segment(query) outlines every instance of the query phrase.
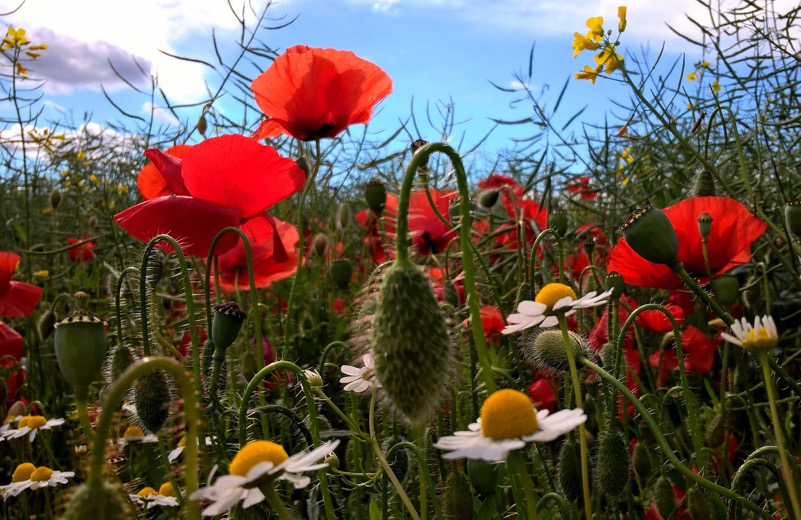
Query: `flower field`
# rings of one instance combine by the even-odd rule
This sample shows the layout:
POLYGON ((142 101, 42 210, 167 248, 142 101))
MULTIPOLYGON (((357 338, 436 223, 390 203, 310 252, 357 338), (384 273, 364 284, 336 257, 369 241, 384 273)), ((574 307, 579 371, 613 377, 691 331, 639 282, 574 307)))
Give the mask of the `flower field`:
POLYGON ((520 130, 518 145, 484 170, 452 139, 453 118, 422 133, 413 114, 390 138, 375 139, 365 128, 394 88, 383 67, 346 50, 297 45, 278 52, 266 49, 244 21, 237 58, 227 62, 218 51, 221 89, 196 106, 171 106, 155 81, 147 96, 161 95, 175 115, 192 113, 191 124, 161 125, 129 113, 104 91, 121 118, 99 131, 66 122, 45 126, 38 116, 47 99, 36 63, 54 48, 12 25, 2 41, 4 109, 0 187, 0 409, 0 494, 4 519, 411 519, 801 519, 801 360, 801 116, 798 8, 742 1, 698 22, 704 41, 687 38, 702 59, 667 63, 641 52, 627 31, 627 7, 574 24, 575 82, 613 82, 627 100, 607 122, 582 121, 583 134, 556 123, 562 95, 546 102, 521 82, 529 117, 500 123, 520 130))

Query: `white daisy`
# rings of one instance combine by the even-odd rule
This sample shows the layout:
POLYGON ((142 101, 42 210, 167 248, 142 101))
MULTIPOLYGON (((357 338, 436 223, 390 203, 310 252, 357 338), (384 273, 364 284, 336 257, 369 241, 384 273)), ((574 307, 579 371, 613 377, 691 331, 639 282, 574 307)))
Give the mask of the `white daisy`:
POLYGON ((129 426, 124 432, 122 437, 118 439, 118 445, 122 447, 132 443, 154 443, 158 442, 157 436, 153 434, 145 434, 141 428, 137 426, 129 426))
POLYGON ((722 337, 732 343, 740 346, 752 353, 766 353, 770 352, 777 346, 779 337, 777 328, 775 322, 771 316, 767 315, 760 317, 756 315, 753 327, 744 317, 734 323, 731 327, 731 331, 734 335, 723 333, 722 337))
POLYGON ((173 487, 168 481, 162 485, 158 491, 151 487, 145 487, 136 494, 129 494, 131 501, 142 507, 146 507, 148 510, 156 506, 175 507, 179 506, 173 487))
POLYGON ((340 383, 345 384, 344 390, 359 393, 363 393, 371 390, 375 387, 381 387, 380 383, 374 378, 374 372, 375 364, 372 356, 368 353, 361 357, 364 366, 360 368, 348 365, 341 366, 341 372, 346 375, 340 379, 340 383))
POLYGON ((275 480, 289 480, 296 489, 307 487, 311 479, 298 473, 322 469, 328 465, 316 463, 333 452, 339 443, 339 439, 322 445, 309 452, 301 452, 289 457, 283 447, 270 441, 253 441, 238 451, 229 466, 229 475, 218 478, 212 486, 198 489, 190 496, 191 500, 208 500, 213 502, 203 510, 203 516, 215 516, 227 512, 238 502, 243 501, 243 508, 247 508, 263 501, 265 497, 259 489, 259 484, 266 484, 275 480))
POLYGON ((20 419, 17 429, 9 429, 2 434, 5 439, 19 438, 29 434, 29 440, 32 442, 35 438, 39 430, 48 430, 65 423, 65 419, 47 419, 43 416, 39 415, 32 416, 25 416, 20 419))
POLYGON ((8 415, 4 421, 4 424, 0 428, 0 442, 5 439, 4 432, 16 427, 17 423, 25 416, 22 415, 8 415))
POLYGON ((5 499, 19 495, 23 491, 29 488, 33 490, 48 487, 54 487, 63 484, 67 484, 69 479, 75 476, 75 472, 66 472, 56 471, 44 466, 36 468, 30 463, 19 464, 12 477, 12 483, 3 487, 3 496, 5 499))
MULTIPOLYGON (((179 457, 181 453, 185 450, 186 438, 184 435, 180 440, 176 448, 168 454, 168 461, 171 463, 179 457)), ((213 444, 213 441, 211 437, 205 437, 205 445, 209 446, 213 444)))
POLYGON ((504 461, 510 451, 523 448, 528 442, 548 442, 573 430, 588 419, 582 409, 561 410, 551 415, 548 410, 537 411, 527 396, 521 392, 510 389, 501 389, 489 396, 482 406, 480 420, 469 425, 469 431, 457 431, 454 435, 440 438, 434 447, 449 452, 442 456, 446 459, 457 459, 461 458, 478 459, 494 462, 504 461))
POLYGON ((510 314, 507 318, 508 325, 503 329, 502 334, 511 334, 534 326, 549 327, 554 327, 558 325, 558 317, 562 315, 567 316, 573 314, 576 310, 603 305, 612 293, 612 289, 600 294, 595 291, 589 292, 578 299, 572 288, 560 283, 551 283, 544 286, 537 294, 534 301, 526 300, 520 302, 518 306, 518 313, 510 314))

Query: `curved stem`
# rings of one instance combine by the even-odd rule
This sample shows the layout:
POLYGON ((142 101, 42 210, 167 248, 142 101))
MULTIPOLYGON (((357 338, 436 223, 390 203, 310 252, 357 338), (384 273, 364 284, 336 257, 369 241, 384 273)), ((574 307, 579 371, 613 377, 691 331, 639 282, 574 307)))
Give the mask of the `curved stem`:
POLYGON ((278 516, 280 520, 291 520, 292 518, 275 490, 274 483, 272 482, 259 487, 260 490, 264 495, 269 505, 278 516))
POLYGON ((691 290, 721 319, 730 327, 735 321, 733 317, 719 306, 700 286, 685 270, 680 261, 673 265, 669 266, 672 270, 685 284, 691 290))
POLYGON ((557 242, 559 265, 558 264, 559 282, 564 284, 564 250, 561 237, 559 235, 555 230, 550 228, 542 231, 536 238, 531 250, 530 280, 533 276, 536 265, 536 251, 540 243, 545 236, 551 235, 555 238, 557 242))
MULTIPOLYGON (((124 282, 126 274, 131 273, 139 273, 140 271, 136 267, 130 266, 122 270, 117 281, 115 295, 115 306, 117 337, 117 344, 120 345, 123 343, 122 319, 120 298, 122 290, 122 285, 124 282)), ((54 307, 55 309, 55 302, 54 307)))

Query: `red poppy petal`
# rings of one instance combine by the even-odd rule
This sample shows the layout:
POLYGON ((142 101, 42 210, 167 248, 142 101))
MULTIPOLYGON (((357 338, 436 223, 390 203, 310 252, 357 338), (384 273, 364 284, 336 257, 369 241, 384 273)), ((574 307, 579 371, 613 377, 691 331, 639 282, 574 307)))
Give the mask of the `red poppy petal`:
POLYGON ((239 208, 244 219, 253 217, 302 188, 305 181, 305 174, 293 159, 281 157, 275 149, 241 135, 232 134, 208 139, 194 146, 185 156, 182 166, 183 178, 192 196, 220 206, 239 208))
POLYGON ((683 283, 667 266, 650 262, 644 259, 632 250, 623 237, 613 249, 609 262, 608 272, 616 271, 622 276, 625 283, 636 286, 669 289, 676 289, 683 287, 683 283))
POLYGON ((0 316, 11 317, 25 317, 30 315, 34 310, 42 295, 42 288, 22 282, 14 281, 10 281, 8 287, 0 297, 0 316))
POLYGON ((269 118, 260 123, 259 127, 256 130, 251 137, 256 140, 259 141, 263 139, 277 137, 286 132, 283 124, 275 119, 269 118))
POLYGON ((190 195, 184 183, 182 175, 182 159, 167 154, 157 149, 147 149, 145 153, 162 176, 170 192, 179 195, 190 195))
MULTIPOLYGON (((169 196, 153 199, 133 206, 114 216, 115 221, 132 236, 146 242, 160 234, 168 234, 181 243, 184 253, 203 258, 207 256, 212 240, 221 229, 230 226, 236 226, 240 223, 241 212, 235 208, 217 206, 192 197, 178 196, 169 196)), ((230 249, 236 244, 238 237, 231 233, 227 233, 217 242, 215 254, 219 255, 230 249)), ((171 253, 172 247, 164 242, 160 242, 157 247, 171 253)))
POLYGON ((188 195, 180 173, 180 161, 175 162, 176 158, 181 159, 192 146, 188 145, 176 145, 162 152, 154 149, 149 149, 144 153, 153 161, 141 169, 137 179, 137 184, 140 192, 146 200, 171 194, 188 195))
POLYGON ((7 356, 11 356, 18 361, 20 361, 21 355, 23 349, 24 343, 22 336, 15 330, 4 322, 0 321, 0 357, 7 356))
POLYGON ((14 271, 21 258, 20 255, 13 253, 0 251, 0 292, 4 291, 8 286, 14 271))

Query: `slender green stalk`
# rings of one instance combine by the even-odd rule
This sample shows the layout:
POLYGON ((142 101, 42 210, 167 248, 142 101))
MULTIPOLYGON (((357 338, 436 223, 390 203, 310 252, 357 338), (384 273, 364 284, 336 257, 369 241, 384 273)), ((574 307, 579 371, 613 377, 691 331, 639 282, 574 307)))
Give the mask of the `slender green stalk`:
MULTIPOLYGON (((507 466, 510 472, 514 473, 518 476, 520 486, 522 489, 525 500, 525 509, 527 513, 528 520, 538 520, 537 507, 537 500, 534 494, 533 484, 527 470, 523 454, 521 450, 513 450, 509 452, 507 460, 507 466)), ((510 479, 516 486, 517 479, 512 478, 510 473, 510 479)))
POLYGON ((723 309, 709 295, 686 271, 681 263, 679 261, 674 265, 669 266, 676 275, 684 282, 686 286, 694 292, 712 311, 716 315, 728 325, 731 326, 735 321, 733 317, 723 309))
POLYGON ((86 438, 87 442, 91 442, 93 439, 93 432, 90 420, 89 419, 87 403, 88 395, 88 387, 83 387, 81 388, 76 388, 74 398, 78 415, 80 425, 86 438))
POLYGON ((270 482, 258 488, 264 495, 268 503, 272 509, 278 516, 280 520, 292 520, 292 516, 288 512, 276 491, 273 482, 270 482))

